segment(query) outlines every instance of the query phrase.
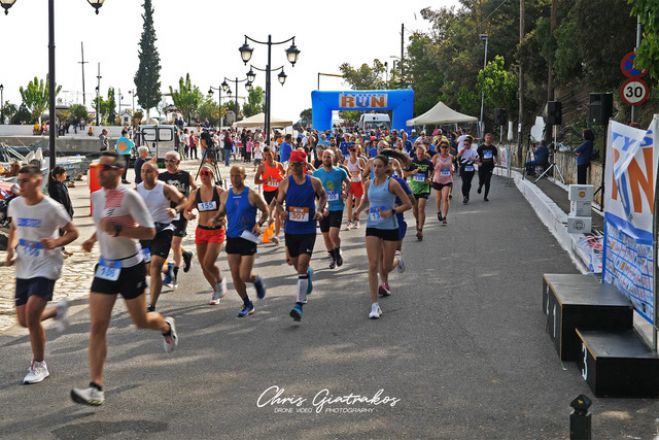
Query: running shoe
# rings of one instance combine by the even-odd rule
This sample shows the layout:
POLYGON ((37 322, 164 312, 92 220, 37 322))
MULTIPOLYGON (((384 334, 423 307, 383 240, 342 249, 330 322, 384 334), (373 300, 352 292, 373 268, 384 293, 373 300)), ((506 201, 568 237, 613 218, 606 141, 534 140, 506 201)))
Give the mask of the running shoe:
POLYGON ((389 286, 383 283, 382 283, 379 285, 378 292, 381 297, 387 297, 391 295, 391 292, 389 286))
POLYGON ((163 285, 164 286, 168 288, 173 288, 173 282, 172 278, 169 273, 164 274, 163 285))
POLYGON ((346 231, 350 231, 352 228, 352 222, 350 221, 348 221, 346 225, 345 231, 346 229, 346 231))
POLYGON ((382 316, 382 311, 379 305, 380 304, 374 303, 376 304, 372 304, 370 313, 369 314, 369 319, 378 319, 382 316))
POLYGON ((56 306, 56 315, 54 319, 56 323, 57 329, 60 331, 64 331, 69 325, 68 315, 68 311, 69 305, 66 299, 62 299, 56 306))
POLYGON ((397 269, 399 273, 402 273, 406 271, 406 267, 402 254, 398 254, 400 255, 397 255, 398 260, 398 264, 397 269))
POLYGON ((303 313, 302 307, 300 304, 296 304, 292 310, 290 311, 290 315, 294 320, 299 322, 301 320, 303 313))
POLYGON ((442 226, 447 226, 447 220, 448 219, 444 218, 442 224, 442 226))
POLYGON ((170 326, 170 335, 164 335, 163 347, 165 352, 168 353, 174 351, 178 344, 178 338, 176 330, 175 321, 174 317, 166 317, 165 320, 170 326))
POLYGON ((251 315, 255 312, 254 304, 250 302, 248 305, 244 305, 239 312, 237 316, 238 318, 242 318, 251 315))
POLYGON ((440 212, 438 212, 437 215, 438 220, 440 223, 443 219, 443 218, 440 212))
POLYGON ((222 297, 224 297, 226 290, 226 278, 223 278, 220 282, 216 284, 215 288, 213 291, 209 305, 215 305, 219 304, 222 297))
POLYGON ((271 240, 274 245, 279 245, 280 241, 278 237, 274 236, 270 238, 272 239, 271 240))
POLYGON ((335 269, 337 264, 336 260, 335 260, 333 255, 331 254, 330 253, 330 258, 329 269, 335 269))
POLYGON ((481 194, 482 190, 482 186, 479 186, 477 190, 477 193, 480 194, 481 194))
POLYGON ((184 272, 186 272, 187 273, 190 269, 193 255, 192 252, 186 251, 183 252, 184 268, 184 272))
POLYGON ((417 230, 416 237, 418 241, 422 241, 423 239, 423 232, 421 230, 417 230))
POLYGON ((489 202, 489 199, 486 197, 484 197, 484 201, 487 202, 489 202))
POLYGON ((104 392, 99 390, 94 387, 90 386, 87 388, 82 389, 76 388, 72 389, 70 393, 71 398, 75 403, 93 406, 99 406, 103 404, 105 399, 104 396, 104 392))
POLYGON ((259 300, 263 300, 265 298, 266 294, 266 289, 264 285, 263 280, 259 275, 257 275, 254 284, 257 293, 257 297, 259 300))
POLYGON ((343 258, 341 251, 339 250, 337 253, 336 264, 339 268, 340 267, 342 266, 344 261, 343 258))
POLYGON ((467 204, 469 203, 469 199, 466 197, 464 197, 463 200, 463 204, 467 204))
POLYGON ((313 277, 313 269, 312 267, 308 267, 307 271, 308 279, 307 295, 309 295, 312 293, 313 287, 312 279, 313 277))
POLYGON ((353 224, 353 229, 358 229, 360 228, 360 224, 359 220, 357 221, 353 224))
POLYGON ((49 372, 45 361, 39 362, 33 361, 31 365, 28 369, 28 374, 24 377, 23 382, 25 384, 32 384, 41 382, 49 376, 49 372))

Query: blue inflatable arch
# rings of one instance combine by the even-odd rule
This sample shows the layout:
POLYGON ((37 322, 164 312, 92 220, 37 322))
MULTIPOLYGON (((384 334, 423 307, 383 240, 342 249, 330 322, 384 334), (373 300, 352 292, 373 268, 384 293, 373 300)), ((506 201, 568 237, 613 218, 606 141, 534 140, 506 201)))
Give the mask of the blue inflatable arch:
POLYGON ((414 92, 411 88, 401 90, 375 90, 343 91, 322 91, 316 90, 312 91, 312 124, 315 129, 322 131, 332 129, 331 116, 333 110, 382 111, 391 110, 393 114, 392 121, 392 128, 399 130, 407 128, 406 121, 413 118, 414 92))

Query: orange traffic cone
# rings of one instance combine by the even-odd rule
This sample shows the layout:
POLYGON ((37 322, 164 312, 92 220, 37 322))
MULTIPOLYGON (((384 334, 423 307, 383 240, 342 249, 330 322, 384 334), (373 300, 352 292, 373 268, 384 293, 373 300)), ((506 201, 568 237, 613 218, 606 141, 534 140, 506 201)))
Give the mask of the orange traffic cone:
POLYGON ((264 244, 270 243, 272 236, 273 238, 274 232, 274 223, 273 223, 268 226, 268 227, 263 234, 263 236, 262 240, 264 244))

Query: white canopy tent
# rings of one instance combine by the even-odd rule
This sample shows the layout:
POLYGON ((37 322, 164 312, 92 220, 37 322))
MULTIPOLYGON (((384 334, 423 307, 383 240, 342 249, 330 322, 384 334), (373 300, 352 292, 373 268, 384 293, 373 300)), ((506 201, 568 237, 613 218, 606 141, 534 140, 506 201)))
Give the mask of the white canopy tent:
MULTIPOLYGON (((233 124, 234 127, 239 128, 264 128, 265 124, 265 114, 262 112, 257 114, 250 117, 244 119, 233 124)), ((271 116, 270 124, 272 128, 283 128, 288 127, 293 125, 293 121, 273 116, 271 116)))
POLYGON ((468 123, 466 122, 474 123, 478 121, 478 118, 460 113, 450 108, 440 101, 433 107, 425 113, 412 119, 406 121, 408 126, 429 125, 449 124, 460 123, 468 123))

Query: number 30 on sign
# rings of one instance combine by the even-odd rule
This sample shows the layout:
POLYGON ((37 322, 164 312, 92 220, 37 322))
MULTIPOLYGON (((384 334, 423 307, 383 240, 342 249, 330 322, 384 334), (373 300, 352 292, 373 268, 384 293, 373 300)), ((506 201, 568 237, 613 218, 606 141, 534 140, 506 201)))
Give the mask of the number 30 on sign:
POLYGON ((624 82, 620 89, 620 97, 625 104, 633 106, 641 106, 648 100, 650 93, 649 87, 643 79, 637 78, 630 78, 624 82))

